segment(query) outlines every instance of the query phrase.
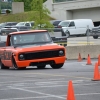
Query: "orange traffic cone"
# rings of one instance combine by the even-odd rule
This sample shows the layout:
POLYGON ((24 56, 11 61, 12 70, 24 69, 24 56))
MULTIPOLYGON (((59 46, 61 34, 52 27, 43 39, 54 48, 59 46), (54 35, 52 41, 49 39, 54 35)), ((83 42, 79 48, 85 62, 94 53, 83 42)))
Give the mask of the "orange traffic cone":
POLYGON ((96 81, 100 81, 100 77, 99 72, 98 63, 95 63, 94 76, 95 77, 91 80, 96 81))
POLYGON ((69 81, 68 85, 68 89, 67 93, 68 91, 67 95, 67 99, 65 100, 75 100, 74 91, 72 84, 72 81, 69 81))
POLYGON ((80 53, 79 54, 78 61, 81 62, 82 60, 80 53))
POLYGON ((91 65, 92 63, 91 62, 90 55, 88 53, 87 64, 87 65, 91 65))
POLYGON ((98 61, 98 66, 100 66, 100 56, 99 54, 98 61))

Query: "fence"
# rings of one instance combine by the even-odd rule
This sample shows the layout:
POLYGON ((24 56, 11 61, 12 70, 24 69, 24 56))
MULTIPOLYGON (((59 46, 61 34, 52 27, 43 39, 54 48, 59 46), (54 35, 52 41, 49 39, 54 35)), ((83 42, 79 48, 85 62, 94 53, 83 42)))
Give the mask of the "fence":
POLYGON ((74 0, 53 0, 54 3, 63 2, 72 1, 76 1, 74 0))
MULTIPOLYGON (((85 33, 80 35, 79 36, 76 32, 76 35, 71 36, 70 35, 67 39, 67 42, 63 42, 63 44, 67 44, 67 46, 76 46, 81 45, 79 46, 84 45, 96 45, 100 44, 99 39, 94 39, 94 35, 95 37, 97 33, 95 34, 93 34, 92 30, 89 29, 89 25, 88 27, 87 25, 85 33)), ((66 32, 62 32, 61 29, 62 28, 43 28, 41 29, 45 29, 49 31, 51 37, 61 37, 66 36, 67 38, 67 34, 66 34, 65 33, 66 32), (65 34, 64 36, 63 34, 64 34, 65 34)), ((58 44, 60 44, 59 42, 58 44)), ((98 36, 99 38, 99 35, 98 36)))
MULTIPOLYGON (((87 25, 87 35, 83 35, 69 36, 68 38, 65 33, 62 33, 61 28, 41 28, 41 30, 46 29, 44 30, 48 30, 49 33, 52 38, 53 40, 54 38, 54 42, 60 44, 68 46, 75 46, 90 45, 99 45, 100 44, 100 40, 98 39, 94 39, 93 37, 94 35, 89 31, 89 27, 87 25), (67 41, 66 39, 67 38, 67 41)), ((2 36, 1 34, 0 39, 0 41, 6 41, 6 37, 8 37, 6 35, 2 36)))

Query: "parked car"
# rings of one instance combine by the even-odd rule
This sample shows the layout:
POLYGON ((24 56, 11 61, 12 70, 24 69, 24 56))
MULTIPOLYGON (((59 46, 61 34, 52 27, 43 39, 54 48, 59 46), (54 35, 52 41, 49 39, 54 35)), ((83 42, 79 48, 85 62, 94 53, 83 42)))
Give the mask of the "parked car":
POLYGON ((15 25, 18 26, 24 26, 33 27, 34 25, 34 21, 29 21, 31 22, 27 21, 29 22, 20 22, 15 25))
POLYGON ((94 26, 94 25, 91 19, 77 19, 73 20, 65 20, 61 22, 60 22, 58 26, 62 28, 62 34, 66 34, 67 38, 68 37, 71 35, 77 36, 82 35, 87 35, 88 34, 88 30, 89 32, 94 26))
MULTIPOLYGON (((41 28, 44 28, 48 30, 53 30, 51 31, 57 32, 61 31, 61 28, 58 27, 58 24, 62 21, 60 20, 51 20, 50 23, 55 27, 51 29, 52 28, 47 28, 47 25, 45 24, 41 24, 41 28)), ((40 24, 37 26, 40 27, 40 24)))
POLYGON ((5 27, 10 27, 17 24, 17 22, 6 22, 4 23, 0 23, 0 32, 1 34, 1 29, 5 27))
POLYGON ((20 31, 27 31, 32 29, 32 27, 28 26, 12 26, 12 28, 16 28, 20 31))
POLYGON ((61 28, 57 25, 62 21, 60 20, 51 20, 50 23, 53 24, 54 28, 54 32, 58 32, 61 31, 61 28))
POLYGON ((100 35, 100 26, 99 26, 92 28, 91 32, 94 39, 98 39, 98 38, 100 35))
POLYGON ((1 34, 0 35, 7 35, 12 32, 15 32, 20 31, 16 28, 14 28, 10 27, 12 28, 8 27, 9 28, 5 27, 7 28, 2 28, 1 30, 1 34))
POLYGON ((9 10, 11 13, 11 9, 1 9, 1 14, 6 14, 6 10, 9 10))
POLYGON ((10 26, 10 27, 17 24, 17 22, 7 22, 3 23, 0 23, 0 29, 3 28, 7 26, 7 27, 10 26))
POLYGON ((54 43, 56 43, 65 47, 67 46, 67 37, 65 36, 61 36, 63 37, 51 37, 54 43))
MULTIPOLYGON (((17 28, 10 28, 9 26, 8 28, 2 28, 0 33, 0 41, 4 41, 5 42, 7 38, 7 35, 9 35, 9 33, 20 31, 17 28)), ((1 43, 1 42, 0 42, 1 43)), ((3 42, 2 43, 3 43, 3 42)))

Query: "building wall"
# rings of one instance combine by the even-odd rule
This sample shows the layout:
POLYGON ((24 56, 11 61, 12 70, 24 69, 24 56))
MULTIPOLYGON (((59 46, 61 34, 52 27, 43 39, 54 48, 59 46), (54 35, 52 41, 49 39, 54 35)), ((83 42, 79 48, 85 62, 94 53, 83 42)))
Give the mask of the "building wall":
POLYGON ((18 13, 20 13, 24 12, 24 3, 22 2, 12 2, 12 12, 13 14, 18 13))
POLYGON ((93 20, 94 21, 99 21, 100 19, 100 12, 99 14, 100 10, 100 0, 81 0, 69 1, 57 3, 53 3, 52 0, 47 0, 47 2, 45 4, 47 7, 51 12, 51 16, 57 19, 61 19, 63 20, 70 19, 85 18, 89 18, 93 20))
POLYGON ((90 9, 89 7, 89 9, 75 10, 73 12, 73 19, 85 18, 90 19, 91 19, 95 22, 96 21, 100 21, 100 16, 99 18, 100 14, 100 8, 92 8, 90 9))
POLYGON ((66 19, 66 10, 62 9, 64 10, 60 9, 58 9, 54 10, 53 7, 54 9, 53 5, 54 7, 52 0, 48 0, 44 3, 44 7, 45 6, 49 9, 51 13, 50 16, 56 19, 62 19, 62 21, 64 16, 66 19))

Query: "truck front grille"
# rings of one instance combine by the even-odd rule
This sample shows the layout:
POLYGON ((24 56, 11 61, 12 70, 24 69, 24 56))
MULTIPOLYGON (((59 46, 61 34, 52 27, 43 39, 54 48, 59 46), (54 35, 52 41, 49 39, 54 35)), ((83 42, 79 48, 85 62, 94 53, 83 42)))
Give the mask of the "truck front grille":
MULTIPOLYGON (((24 60, 28 60, 37 59, 49 58, 58 57, 60 56, 59 53, 60 50, 61 50, 65 51, 62 49, 59 50, 54 50, 46 51, 34 52, 30 52, 22 54, 24 55, 24 60)), ((61 56, 64 56, 65 54, 64 52, 64 55, 61 56)))

